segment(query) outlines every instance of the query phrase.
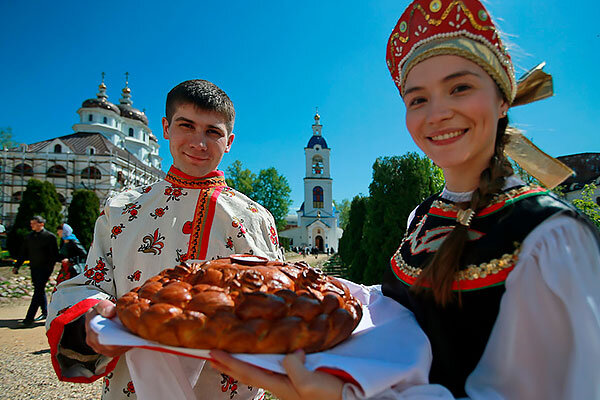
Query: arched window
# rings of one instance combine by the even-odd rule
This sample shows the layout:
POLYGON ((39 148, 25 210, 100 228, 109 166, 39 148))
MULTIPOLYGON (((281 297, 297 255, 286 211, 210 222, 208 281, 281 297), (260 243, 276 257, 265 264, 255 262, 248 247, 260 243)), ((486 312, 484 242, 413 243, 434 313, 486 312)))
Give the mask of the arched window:
POLYGON ((19 164, 13 168, 13 173, 17 175, 32 176, 33 176, 33 169, 30 165, 25 163, 20 163, 22 164, 19 164))
POLYGON ((134 130, 133 128, 129 128, 128 132, 130 137, 133 137, 134 135, 134 130))
POLYGON ((323 188, 319 186, 317 186, 313 188, 313 208, 323 208, 323 188))
POLYGON ((51 166, 46 173, 47 177, 66 177, 67 171, 66 173, 66 169, 62 166, 57 164, 52 166, 51 166))
POLYGON ((63 206, 66 205, 66 200, 65 196, 60 193, 57 193, 58 197, 58 198, 60 202, 63 206))
POLYGON ((312 162, 312 170, 313 174, 319 174, 319 175, 323 173, 323 160, 321 156, 317 155, 313 157, 312 162))
POLYGON ((93 120, 93 115, 91 114, 89 114, 88 119, 89 122, 92 122, 93 120))
POLYGON ((107 117, 103 117, 103 123, 106 124, 107 124, 108 120, 107 121, 107 117))
POLYGON ((54 153, 61 153, 62 151, 62 146, 60 144, 56 144, 54 147, 54 153))
POLYGON ((101 172, 95 167, 91 166, 83 169, 81 173, 81 178, 86 179, 101 179, 101 172))
POLYGON ((93 147, 88 147, 87 150, 87 154, 92 155, 93 155, 97 152, 95 152, 95 148, 93 147))
POLYGON ((11 197, 12 202, 19 203, 20 203, 21 199, 22 199, 23 191, 17 191, 19 192, 14 192, 11 197))

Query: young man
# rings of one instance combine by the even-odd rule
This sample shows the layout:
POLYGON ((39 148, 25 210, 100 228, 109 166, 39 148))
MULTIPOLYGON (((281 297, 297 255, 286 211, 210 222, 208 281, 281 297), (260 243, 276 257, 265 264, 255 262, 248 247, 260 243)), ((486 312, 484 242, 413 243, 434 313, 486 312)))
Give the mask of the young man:
POLYGON ((29 264, 34 291, 28 311, 24 320, 18 324, 22 327, 32 327, 35 321, 40 321, 46 319, 47 315, 47 301, 45 293, 45 287, 53 270, 54 266, 58 259, 57 237, 44 228, 46 220, 41 216, 37 215, 31 218, 30 223, 32 231, 25 238, 22 244, 21 252, 13 269, 13 273, 18 274, 18 270, 25 260, 30 260, 29 264), (38 308, 41 308, 41 315, 35 319, 38 308))
MULTIPOLYGON (((169 142, 173 163, 166 178, 154 184, 125 191, 108 201, 96 223, 93 244, 90 249, 84 273, 60 285, 52 300, 47 326, 53 364, 60 379, 77 382, 90 382, 104 375, 103 399, 135 398, 135 392, 123 354, 129 348, 101 345, 87 323, 97 313, 109 318, 115 316, 114 300, 166 268, 187 260, 206 260, 237 253, 249 253, 273 259, 281 259, 273 217, 263 207, 226 185, 223 173, 217 170, 224 153, 229 152, 234 139, 233 128, 235 113, 232 102, 224 92, 212 83, 202 80, 194 80, 181 83, 170 91, 167 97, 166 116, 162 121, 164 136, 169 142)), ((206 366, 203 370, 194 389, 197 399, 251 399, 261 397, 260 389, 233 384, 231 379, 206 366)))

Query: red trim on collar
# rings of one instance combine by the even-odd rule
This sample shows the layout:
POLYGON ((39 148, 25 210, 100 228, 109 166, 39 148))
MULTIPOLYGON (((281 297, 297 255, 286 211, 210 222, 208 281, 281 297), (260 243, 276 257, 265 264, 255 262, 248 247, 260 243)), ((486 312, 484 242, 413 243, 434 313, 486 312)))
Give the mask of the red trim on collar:
POLYGON ((218 170, 213 171, 202 177, 197 177, 191 176, 181 171, 174 166, 171 166, 165 180, 170 183, 182 187, 187 188, 200 189, 214 187, 227 186, 223 172, 218 170))

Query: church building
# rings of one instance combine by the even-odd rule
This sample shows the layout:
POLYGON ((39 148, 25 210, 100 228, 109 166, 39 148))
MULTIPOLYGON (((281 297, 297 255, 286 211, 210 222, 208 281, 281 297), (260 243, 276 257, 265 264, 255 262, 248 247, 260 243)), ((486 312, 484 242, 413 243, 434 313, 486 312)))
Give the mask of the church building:
POLYGON ((66 213, 74 191, 78 189, 89 189, 95 191, 102 205, 106 199, 127 187, 149 184, 161 179, 165 175, 161 168, 158 140, 149 127, 146 114, 132 106, 131 92, 126 73, 126 81, 118 105, 108 101, 107 88, 103 79, 96 97, 85 100, 77 111, 80 120, 73 125, 73 133, 48 139, 30 144, 22 144, 13 148, 0 150, 0 219, 9 227, 14 220, 29 179, 33 178, 53 183, 66 213))
POLYGON ((315 247, 324 252, 338 250, 338 244, 343 232, 338 225, 339 212, 333 207, 332 190, 332 179, 330 169, 330 154, 331 150, 322 134, 319 113, 314 116, 314 123, 312 127, 313 134, 304 150, 305 154, 304 200, 296 216, 287 219, 289 228, 284 230, 279 233, 281 237, 290 238, 290 246, 309 247, 315 247))

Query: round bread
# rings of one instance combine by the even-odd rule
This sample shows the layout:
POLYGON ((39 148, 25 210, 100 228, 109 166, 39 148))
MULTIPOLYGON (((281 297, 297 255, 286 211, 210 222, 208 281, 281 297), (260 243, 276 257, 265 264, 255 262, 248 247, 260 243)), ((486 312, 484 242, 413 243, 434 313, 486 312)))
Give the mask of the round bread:
POLYGON ((335 278, 327 276, 303 262, 292 264, 245 256, 232 256, 207 262, 181 265, 167 269, 121 297, 117 302, 117 314, 124 325, 132 332, 144 338, 168 345, 188 348, 219 349, 234 353, 288 353, 301 348, 308 353, 321 351, 333 347, 347 338, 358 324, 362 316, 361 303, 349 293, 348 288, 335 278))

